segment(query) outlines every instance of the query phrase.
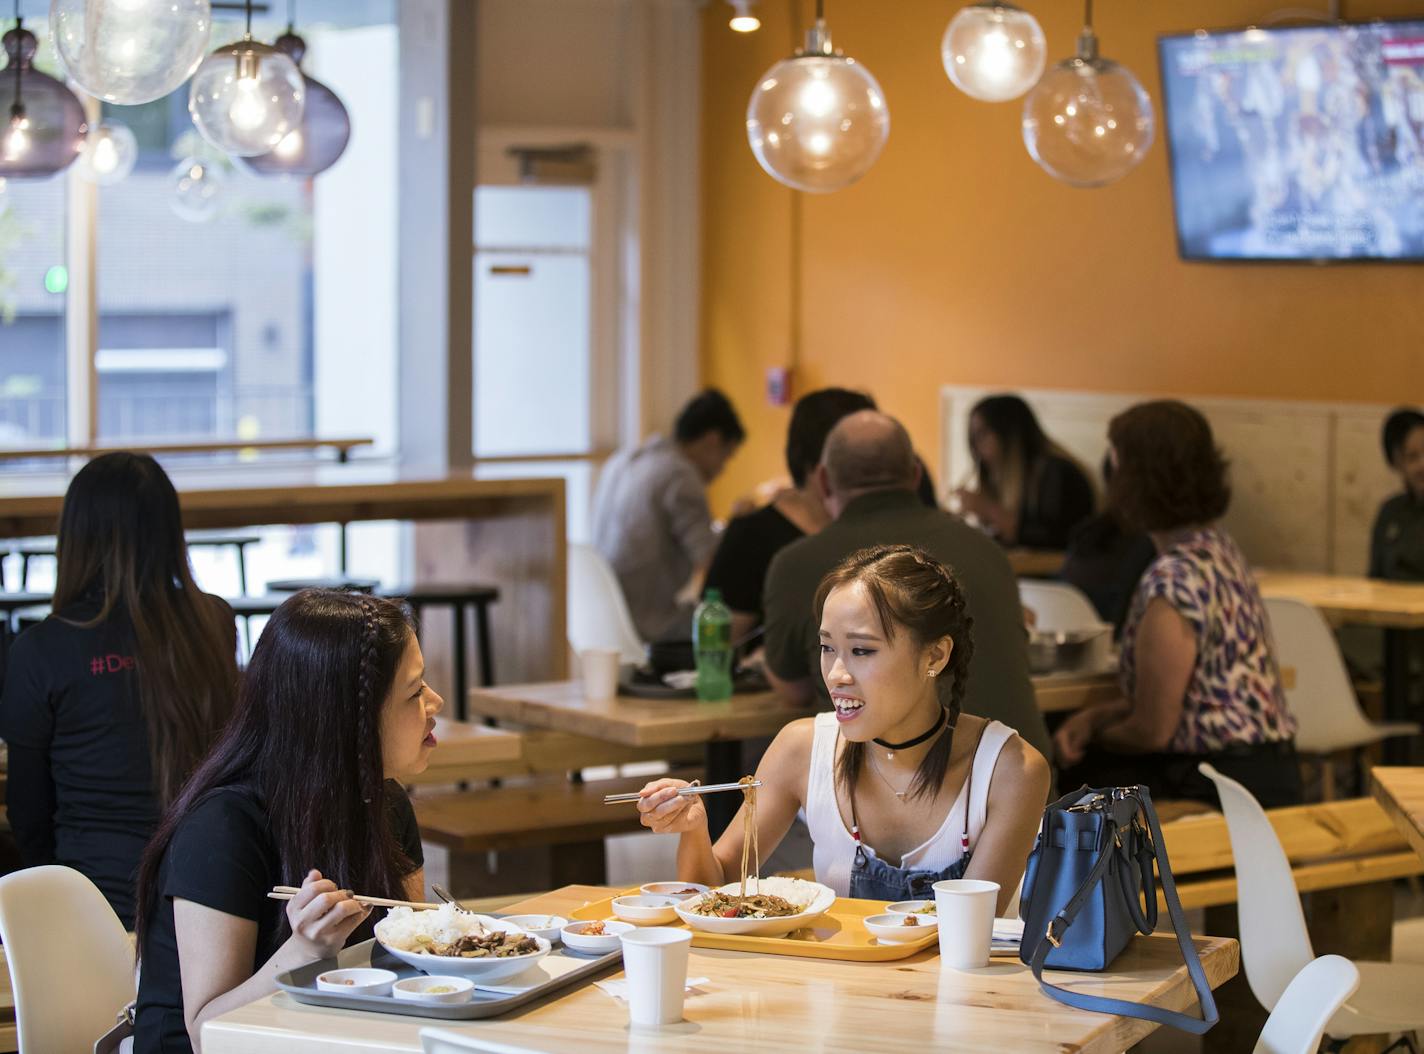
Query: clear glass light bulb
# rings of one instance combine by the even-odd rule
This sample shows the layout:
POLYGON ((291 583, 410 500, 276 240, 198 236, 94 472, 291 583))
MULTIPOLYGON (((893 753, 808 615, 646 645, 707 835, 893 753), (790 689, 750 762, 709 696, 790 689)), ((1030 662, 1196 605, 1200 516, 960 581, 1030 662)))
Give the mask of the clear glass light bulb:
POLYGON ((1025 100, 1022 128, 1025 145, 1032 158, 1052 176, 1070 185, 1086 188, 1104 186, 1123 177, 1143 160, 1155 139, 1155 122, 1151 98, 1129 69, 1096 55, 1096 40, 1086 33, 1078 56, 1058 64, 1045 75, 1025 100))
POLYGON ((175 214, 188 222, 199 223, 209 222, 217 216, 220 207, 224 178, 217 168, 200 160, 189 157, 179 162, 170 174, 173 191, 171 206, 175 214))
POLYGON ((137 105, 158 99, 174 91, 193 73, 207 51, 212 25, 210 0, 52 0, 50 11, 51 34, 67 73, 85 92, 110 103, 137 105))
POLYGON ((777 181, 802 191, 827 192, 843 189, 865 175, 878 158, 889 135, 890 118, 883 94, 873 75, 853 59, 829 51, 829 36, 819 37, 825 27, 817 27, 806 51, 776 64, 760 80, 749 101, 746 120, 749 143, 760 166, 777 181))
POLYGON ((1038 22, 1030 13, 1002 0, 985 0, 961 9, 950 22, 942 39, 941 54, 945 71, 952 83, 971 97, 990 102, 1006 101, 1022 95, 1038 81, 1045 67, 1047 54, 1046 39, 1038 22))
POLYGON ((115 119, 107 119, 90 129, 80 154, 78 173, 87 180, 100 185, 111 185, 123 181, 132 171, 138 158, 138 146, 133 132, 125 125, 115 119))
POLYGON ((30 148, 30 138, 28 134, 30 123, 27 117, 22 113, 12 113, 9 121, 3 143, 3 156, 6 161, 18 161, 23 158, 30 148))
POLYGON ((230 155, 248 157, 269 153, 301 122, 305 100, 305 85, 298 67, 285 53, 246 37, 240 42, 220 48, 203 61, 190 84, 189 109, 198 130, 207 141, 230 155))
POLYGON ((273 153, 283 160, 291 160, 301 155, 304 145, 304 139, 299 129, 288 134, 277 146, 273 153))
POLYGON ((729 21, 729 28, 738 33, 748 33, 757 31, 761 25, 759 18, 750 12, 751 4, 748 0, 729 0, 735 11, 729 21))

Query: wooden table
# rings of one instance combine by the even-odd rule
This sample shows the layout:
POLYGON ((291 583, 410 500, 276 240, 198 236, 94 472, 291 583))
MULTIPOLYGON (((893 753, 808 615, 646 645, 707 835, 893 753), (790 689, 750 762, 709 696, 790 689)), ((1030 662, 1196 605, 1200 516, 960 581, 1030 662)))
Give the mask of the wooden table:
POLYGON ((1066 555, 1061 551, 1025 549, 1009 549, 1006 554, 1016 577, 1039 578, 1054 578, 1060 573, 1066 555))
POLYGON ((1372 770, 1372 783, 1373 795, 1416 851, 1424 857, 1424 767, 1378 766, 1372 770))
MULTIPOLYGON (((499 616, 492 627, 502 675, 514 682, 564 676, 566 669, 566 521, 564 483, 561 479, 481 479, 466 475, 428 477, 402 473, 386 465, 280 466, 169 469, 177 489, 186 529, 238 528, 277 524, 350 523, 365 521, 413 521, 414 557, 412 585, 459 580, 486 583, 500 590, 499 616)), ((69 476, 64 474, 0 474, 0 539, 54 534, 69 476)), ((427 652, 435 684, 450 684, 444 653, 434 649, 427 652)))
MULTIPOLYGON (((470 690, 469 714, 631 746, 674 746, 775 736, 787 722, 815 714, 817 708, 792 705, 773 692, 741 693, 724 703, 703 703, 688 699, 647 699, 624 696, 602 701, 587 700, 580 680, 470 690)), ((1061 673, 1032 678, 1041 711, 1059 712, 1114 698, 1119 694, 1115 672, 1087 674, 1061 673)))
MULTIPOLYGON (((1156 1029, 1152 1023, 1073 1010, 1042 995, 1030 971, 1014 957, 995 957, 985 970, 959 971, 943 968, 936 953, 926 951, 901 962, 860 964, 692 948, 688 975, 709 978, 700 993, 688 996, 683 1023, 660 1029, 630 1029, 625 1006, 591 984, 556 996, 505 1019, 460 1024, 303 1006, 281 992, 220 1016, 202 1029, 204 1054, 408 1054, 420 1051, 419 1030, 424 1023, 530 1051, 611 1054, 615 1052, 748 1052, 912 1050, 981 1052, 1118 1054, 1156 1029)), ((1141 1001, 1178 1010, 1194 1005, 1194 994, 1173 937, 1138 937, 1107 974, 1054 973, 1054 980, 1079 991, 1141 1001)), ((506 908, 510 912, 565 913, 610 893, 600 887, 570 886, 506 908)), ((1233 939, 1202 937, 1195 941, 1210 983, 1217 988, 1239 969, 1239 947, 1233 939)))
POLYGON ((1295 598, 1318 609, 1330 620, 1339 623, 1373 625, 1393 629, 1424 629, 1424 585, 1386 581, 1355 576, 1265 571, 1255 573, 1262 597, 1295 598))

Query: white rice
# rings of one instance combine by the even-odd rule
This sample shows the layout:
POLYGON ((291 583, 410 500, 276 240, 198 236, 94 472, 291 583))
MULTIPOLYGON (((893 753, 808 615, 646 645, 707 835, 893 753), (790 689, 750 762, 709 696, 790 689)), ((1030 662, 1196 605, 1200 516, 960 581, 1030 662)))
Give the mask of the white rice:
MULTIPOLYGON (((805 911, 811 906, 822 886, 804 880, 785 876, 768 876, 757 879, 749 877, 747 883, 747 894, 764 894, 778 896, 797 908, 798 914, 805 911)), ((730 883, 719 888, 735 895, 739 889, 739 883, 730 883)))
POLYGON ((478 916, 459 911, 454 905, 445 904, 436 909, 416 910, 404 907, 392 907, 375 928, 375 935, 383 944, 401 951, 414 952, 424 951, 431 945, 447 945, 466 935, 480 936, 490 932, 478 916))

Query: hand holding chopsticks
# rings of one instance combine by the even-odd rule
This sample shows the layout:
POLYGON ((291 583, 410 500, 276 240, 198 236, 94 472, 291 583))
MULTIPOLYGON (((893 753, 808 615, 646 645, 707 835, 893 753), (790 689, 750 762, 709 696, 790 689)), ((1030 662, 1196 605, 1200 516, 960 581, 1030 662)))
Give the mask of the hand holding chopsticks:
MULTIPOLYGON (((740 782, 709 785, 692 785, 678 789, 676 793, 684 797, 734 791, 743 791, 750 787, 761 787, 762 783, 758 779, 744 783, 740 782)), ((604 805, 630 803, 635 803, 641 800, 642 796, 639 792, 605 795, 604 805)))
MULTIPOLYGON (((351 894, 352 898, 359 903, 371 907, 408 907, 416 910, 435 909, 442 905, 435 903, 415 902, 355 894, 351 894)), ((279 885, 266 895, 270 899, 286 901, 292 899, 300 890, 296 887, 279 885)))

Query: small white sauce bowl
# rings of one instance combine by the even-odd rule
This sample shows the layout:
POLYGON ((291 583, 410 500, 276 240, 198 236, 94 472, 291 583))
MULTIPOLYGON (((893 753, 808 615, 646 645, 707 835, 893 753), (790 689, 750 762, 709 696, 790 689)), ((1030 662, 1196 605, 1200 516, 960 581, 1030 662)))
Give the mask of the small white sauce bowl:
POLYGON ((532 936, 545 939, 552 944, 559 941, 562 928, 570 921, 557 915, 530 915, 505 916, 503 921, 517 927, 532 936))
POLYGON ((595 936, 585 935, 582 931, 591 923, 587 921, 571 922, 562 929, 561 936, 566 947, 579 952, 602 955, 621 949, 620 934, 632 932, 636 927, 629 923, 610 920, 603 920, 604 934, 595 936))
POLYGON ((927 900, 911 900, 889 904, 886 908, 886 913, 902 915, 908 915, 913 914, 921 918, 937 919, 937 912, 933 910, 927 913, 922 911, 925 907, 935 909, 936 903, 932 898, 927 900))
POLYGON ((709 887, 698 883, 690 882, 655 882, 642 885, 640 889, 640 893, 653 896, 669 897, 680 901, 704 894, 709 891, 709 887), (687 890, 694 891, 688 894, 687 890))
POLYGON ((917 925, 905 926, 905 918, 914 916, 887 913, 868 917, 864 921, 865 928, 881 943, 897 944, 915 941, 937 931, 938 920, 933 917, 921 918, 917 925))
POLYGON ((612 910, 620 919, 640 925, 663 925, 675 922, 677 918, 676 905, 681 902, 679 898, 664 896, 639 894, 617 897, 612 900, 612 910))
POLYGON ((391 995, 392 987, 398 976, 389 970, 375 968, 349 968, 328 971, 316 977, 317 990, 337 993, 380 996, 391 995))
POLYGON ((397 999, 426 1004, 457 1004, 467 1002, 472 998, 474 983, 465 978, 450 976, 433 975, 407 978, 395 983, 391 994, 397 999), (431 991, 435 988, 449 988, 451 991, 431 991))

